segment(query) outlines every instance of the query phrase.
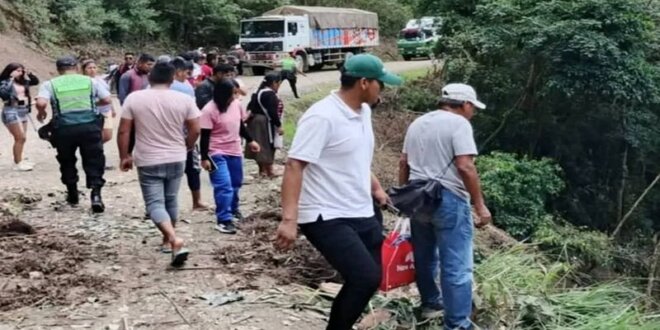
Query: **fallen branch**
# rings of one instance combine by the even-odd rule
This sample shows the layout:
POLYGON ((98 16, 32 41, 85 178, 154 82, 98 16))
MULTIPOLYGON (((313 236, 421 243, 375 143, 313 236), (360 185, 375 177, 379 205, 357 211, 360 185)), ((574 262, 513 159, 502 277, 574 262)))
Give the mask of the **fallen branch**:
POLYGON ((176 271, 187 271, 206 270, 224 270, 228 267, 184 267, 180 268, 172 268, 169 270, 176 271))
POLYGON ((235 320, 231 321, 230 324, 235 325, 233 324, 238 324, 246 321, 254 317, 252 315, 248 315, 248 316, 235 320))
POLYGON ((174 308, 177 313, 188 326, 192 328, 192 326, 190 322, 188 320, 183 314, 180 310, 178 306, 176 304, 164 291, 160 290, 160 294, 164 296, 170 303, 174 308))
POLYGON ((625 223, 630 217, 634 211, 650 191, 657 183, 660 179, 660 172, 651 183, 644 191, 636 201, 628 212, 620 221, 616 228, 612 233, 611 238, 615 238, 622 228, 625 223))

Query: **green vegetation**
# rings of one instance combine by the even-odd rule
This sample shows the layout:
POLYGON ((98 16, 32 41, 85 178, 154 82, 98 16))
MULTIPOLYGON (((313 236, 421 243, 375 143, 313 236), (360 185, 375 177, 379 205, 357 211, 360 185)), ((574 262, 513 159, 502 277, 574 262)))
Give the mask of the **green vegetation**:
POLYGON ((496 152, 487 155, 479 158, 477 163, 481 179, 483 183, 483 192, 495 217, 496 225, 504 229, 511 235, 519 239, 524 239, 530 236, 545 219, 549 216, 546 205, 564 189, 564 183, 561 177, 561 168, 550 159, 533 160, 527 157, 518 158, 514 155, 496 152))
MULTIPOLYGON (((547 216, 540 222, 533 235, 533 241, 541 247, 548 255, 557 256, 560 261, 579 263, 581 269, 590 269, 594 267, 613 267, 614 257, 616 254, 615 247, 610 240, 604 233, 592 230, 585 227, 579 228, 569 223, 559 222, 554 221, 547 216)), ((628 258, 633 257, 629 253, 628 258)))
POLYGON ((655 257, 651 257, 653 233, 659 230, 660 190, 651 184, 660 171, 660 130, 657 125, 660 110, 660 3, 634 0, 522 1, 494 0, 465 1, 451 0, 413 0, 416 14, 441 14, 445 20, 436 52, 444 61, 441 73, 411 82, 389 97, 390 111, 405 110, 423 113, 436 108, 434 96, 447 81, 473 84, 489 109, 477 112, 473 125, 481 156, 477 159, 487 203, 493 212, 495 224, 517 238, 523 238, 534 244, 481 256, 475 268, 479 299, 477 324, 488 327, 514 329, 655 329, 660 327, 653 285, 655 257), (631 209, 637 206, 618 237, 608 236, 631 209), (648 189, 648 194, 637 205, 636 201, 648 189), (645 295, 640 287, 646 285, 648 291, 645 295))
MULTIPOLYGON (((531 245, 522 244, 500 251, 488 256, 475 266, 475 280, 477 284, 475 294, 476 316, 473 321, 480 327, 486 329, 554 330, 647 330, 660 329, 660 314, 654 314, 644 306, 648 298, 637 288, 634 282, 624 281, 605 282, 585 287, 577 287, 573 284, 576 279, 572 265, 567 263, 549 261, 531 245)), ((381 330, 398 329, 441 329, 442 320, 427 321, 420 319, 417 307, 419 303, 418 297, 401 297, 400 293, 378 294, 372 299, 367 312, 382 310, 388 311, 392 317, 375 328, 381 330)), ((300 296, 304 303, 298 304, 302 307, 328 313, 332 297, 322 293, 305 291, 300 296)))
POLYGON ((571 267, 564 263, 550 263, 540 254, 528 246, 522 245, 488 257, 477 266, 475 271, 481 303, 480 309, 484 311, 480 315, 482 326, 492 325, 503 326, 512 329, 640 329, 660 329, 660 315, 653 315, 642 308, 646 296, 631 283, 623 281, 602 283, 582 288, 577 288, 570 285, 572 278, 571 267))
POLYGON ((188 48, 204 46, 227 48, 238 41, 239 21, 244 18, 255 16, 282 5, 312 5, 359 8, 376 12, 379 16, 382 36, 394 36, 412 15, 412 8, 395 0, 363 0, 349 1, 343 0, 321 1, 297 0, 201 0, 190 2, 175 0, 89 0, 85 1, 73 0, 14 0, 6 8, 0 7, 4 11, 17 12, 18 24, 23 32, 33 41, 43 46, 83 44, 91 42, 104 42, 126 46, 142 47, 155 44, 173 48, 188 48))
MULTIPOLYGON (((604 231, 612 230, 639 195, 660 171, 660 130, 657 125, 660 114, 660 35, 660 12, 656 3, 636 0, 594 0, 522 1, 490 0, 461 2, 436 0, 424 2, 443 13, 445 20, 442 31, 443 41, 438 44, 438 54, 446 61, 444 80, 468 82, 474 86, 490 109, 479 113, 474 123, 478 143, 485 153, 496 150, 514 153, 535 159, 545 157, 553 158, 562 167, 567 187, 554 209, 573 223, 604 231)), ((653 215, 660 214, 659 190, 655 189, 641 204, 628 223, 629 228, 650 232, 660 228, 653 215)))

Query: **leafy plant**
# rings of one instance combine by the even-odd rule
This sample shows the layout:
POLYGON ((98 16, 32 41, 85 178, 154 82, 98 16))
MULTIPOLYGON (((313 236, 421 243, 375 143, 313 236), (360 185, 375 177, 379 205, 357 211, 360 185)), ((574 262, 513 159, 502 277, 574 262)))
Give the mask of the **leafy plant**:
POLYGON ((548 253, 558 256, 560 260, 567 262, 579 263, 582 268, 590 269, 595 266, 607 267, 612 265, 614 258, 614 247, 611 241, 607 235, 601 232, 590 230, 587 228, 579 228, 568 223, 562 222, 557 223, 549 217, 541 223, 535 231, 532 240, 548 253))
POLYGON ((561 170, 559 166, 549 159, 534 160, 527 157, 517 157, 512 154, 494 152, 489 155, 478 157, 477 164, 482 183, 482 187, 487 203, 493 210, 495 223, 503 228, 514 237, 521 239, 529 237, 543 221, 548 213, 546 209, 547 203, 559 194, 565 186, 561 178, 561 170))

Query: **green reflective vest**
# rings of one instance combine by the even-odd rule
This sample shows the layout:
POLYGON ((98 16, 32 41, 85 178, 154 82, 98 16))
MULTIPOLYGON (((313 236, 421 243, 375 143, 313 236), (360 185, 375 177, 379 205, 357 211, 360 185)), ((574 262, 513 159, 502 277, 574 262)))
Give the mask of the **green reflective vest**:
POLYGON ((51 85, 53 93, 53 107, 57 112, 58 125, 65 126, 84 124, 93 122, 99 118, 96 112, 93 91, 93 84, 91 78, 79 74, 61 75, 51 80, 51 85))
POLYGON ((291 58, 286 58, 282 60, 282 70, 296 72, 296 64, 297 64, 295 60, 291 58))

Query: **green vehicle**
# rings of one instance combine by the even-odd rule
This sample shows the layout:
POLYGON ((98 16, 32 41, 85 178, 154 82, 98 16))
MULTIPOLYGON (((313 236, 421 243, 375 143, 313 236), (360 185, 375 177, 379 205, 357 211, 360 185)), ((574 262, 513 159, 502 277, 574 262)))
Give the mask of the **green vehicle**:
POLYGON ((440 19, 431 17, 425 17, 420 19, 414 19, 408 22, 407 26, 400 32, 397 44, 400 55, 404 58, 405 61, 409 61, 414 58, 427 58, 432 59, 434 55, 433 51, 439 38, 438 33, 440 19))

